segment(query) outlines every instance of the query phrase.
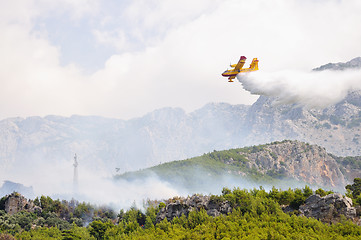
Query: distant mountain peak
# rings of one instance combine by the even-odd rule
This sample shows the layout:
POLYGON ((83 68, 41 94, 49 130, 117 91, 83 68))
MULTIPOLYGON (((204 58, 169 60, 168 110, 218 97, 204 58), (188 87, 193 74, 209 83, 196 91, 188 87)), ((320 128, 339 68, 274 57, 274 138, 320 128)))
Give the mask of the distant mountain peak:
POLYGON ((345 63, 340 62, 338 63, 329 63, 313 69, 313 71, 333 70, 341 70, 352 69, 356 69, 361 68, 361 57, 357 57, 345 63))
POLYGON ((34 196, 33 188, 32 186, 28 187, 20 183, 16 183, 11 181, 5 180, 0 188, 0 195, 3 196, 9 194, 10 194, 13 192, 17 192, 22 194, 30 198, 34 196))

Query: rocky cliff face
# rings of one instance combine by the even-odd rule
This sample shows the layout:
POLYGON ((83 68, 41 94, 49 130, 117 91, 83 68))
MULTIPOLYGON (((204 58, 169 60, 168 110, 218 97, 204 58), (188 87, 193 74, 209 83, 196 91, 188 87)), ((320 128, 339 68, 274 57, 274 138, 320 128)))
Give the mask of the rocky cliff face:
POLYGON ((4 211, 10 215, 12 215, 22 211, 34 212, 41 211, 41 208, 36 206, 35 205, 32 200, 28 200, 23 196, 18 193, 14 192, 11 194, 6 196, 2 199, 0 200, 4 201, 4 211))
POLYGON ((248 168, 254 168, 258 171, 264 174, 267 173, 270 175, 278 175, 283 177, 290 178, 316 186, 322 186, 328 188, 343 188, 347 182, 343 174, 340 169, 340 167, 333 155, 328 154, 325 149, 319 146, 297 141, 284 141, 280 143, 269 144, 261 146, 262 150, 248 153, 239 153, 245 156, 248 161, 248 168))
POLYGON ((248 130, 245 145, 249 145, 285 139, 294 139, 320 145, 324 147, 331 153, 342 156, 349 156, 361 155, 361 146, 359 142, 361 134, 361 129, 360 125, 361 121, 361 91, 350 92, 344 100, 333 106, 323 109, 308 109, 291 105, 275 105, 276 99, 261 96, 251 107, 246 118, 247 120, 248 130))

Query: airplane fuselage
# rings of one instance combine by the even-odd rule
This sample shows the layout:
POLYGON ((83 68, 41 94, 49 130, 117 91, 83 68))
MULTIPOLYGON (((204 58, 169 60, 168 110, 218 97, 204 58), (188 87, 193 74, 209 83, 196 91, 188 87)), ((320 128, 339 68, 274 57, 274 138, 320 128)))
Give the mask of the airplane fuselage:
POLYGON ((240 73, 243 72, 250 72, 255 71, 254 69, 246 68, 247 69, 234 70, 236 69, 227 70, 222 73, 222 76, 226 77, 235 76, 240 73))

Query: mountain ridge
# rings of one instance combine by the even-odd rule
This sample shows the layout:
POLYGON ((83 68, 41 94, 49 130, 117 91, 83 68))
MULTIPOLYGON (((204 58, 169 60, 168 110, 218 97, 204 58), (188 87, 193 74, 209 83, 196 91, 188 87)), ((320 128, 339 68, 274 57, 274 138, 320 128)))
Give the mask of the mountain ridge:
POLYGON ((313 71, 333 70, 337 70, 354 69, 361 68, 361 57, 357 57, 345 63, 340 62, 338 63, 329 63, 313 69, 313 71))
POLYGON ((127 120, 115 119, 92 116, 79 116, 63 117, 51 115, 45 117, 13 118, 5 119, 0 121, 0 162, 2 166, 0 173, 19 172, 21 167, 25 171, 31 170, 35 172, 45 164, 58 164, 66 166, 71 170, 73 155, 77 153, 80 166, 95 171, 101 171, 111 175, 117 167, 122 172, 140 169, 175 160, 188 158, 212 151, 261 144, 266 142, 281 141, 285 139, 297 140, 319 145, 326 148, 328 152, 340 156, 356 156, 361 155, 361 91, 349 92, 345 99, 334 105, 324 109, 308 109, 297 105, 275 104, 276 99, 262 96, 252 105, 233 105, 225 103, 211 103, 189 114, 179 108, 165 108, 156 110, 138 118, 127 120))
POLYGON ((316 187, 320 187, 328 189, 336 189, 341 192, 345 191, 344 186, 353 181, 354 175, 361 175, 361 157, 338 157, 328 153, 325 149, 319 146, 297 141, 285 140, 281 142, 274 142, 266 144, 254 146, 220 151, 215 151, 193 158, 165 163, 149 168, 133 172, 124 173, 116 176, 116 179, 121 179, 130 181, 155 177, 163 182, 167 182, 176 188, 184 188, 189 190, 189 192, 215 192, 230 184, 238 185, 242 185, 252 182, 254 187, 258 184, 264 186, 283 185, 287 188, 292 183, 303 183, 316 187))

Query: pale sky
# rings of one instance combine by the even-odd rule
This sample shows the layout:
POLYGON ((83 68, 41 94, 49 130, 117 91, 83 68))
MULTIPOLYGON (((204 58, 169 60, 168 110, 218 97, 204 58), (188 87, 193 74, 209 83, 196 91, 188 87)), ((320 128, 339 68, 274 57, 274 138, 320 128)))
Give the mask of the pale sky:
POLYGON ((246 67, 254 57, 258 57, 260 71, 269 72, 289 70, 306 71, 330 62, 345 62, 361 55, 361 1, 357 0, 277 0, 273 1, 265 0, 188 0, 184 1, 166 0, 103 1, 97 0, 11 0, 0 0, 0 118, 54 115, 69 116, 73 114, 90 115, 127 119, 141 116, 158 108, 167 107, 180 107, 190 112, 210 102, 227 102, 233 104, 251 104, 258 98, 245 90, 239 82, 230 83, 220 75, 231 63, 236 63, 241 55, 247 56, 246 67))

